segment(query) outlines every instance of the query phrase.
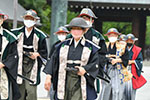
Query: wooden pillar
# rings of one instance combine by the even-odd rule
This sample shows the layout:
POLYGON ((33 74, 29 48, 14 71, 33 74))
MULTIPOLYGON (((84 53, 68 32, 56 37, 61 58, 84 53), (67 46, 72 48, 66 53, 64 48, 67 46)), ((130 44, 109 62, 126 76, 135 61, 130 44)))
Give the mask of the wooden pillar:
MULTIPOLYGON (((139 44, 138 42, 139 45, 142 49, 143 54, 144 54, 145 47, 145 43, 146 31, 146 16, 141 16, 140 18, 140 22, 139 35, 139 44)), ((145 55, 143 55, 143 56, 144 56, 145 55)))
POLYGON ((94 28, 101 33, 103 33, 102 30, 102 21, 99 19, 95 19, 94 24, 94 28))
MULTIPOLYGON (((132 34, 136 35, 134 36, 138 38, 139 38, 139 34, 140 22, 140 17, 137 15, 135 15, 132 20, 132 34)), ((140 41, 136 41, 136 45, 138 45, 138 42, 140 41)))
POLYGON ((142 52, 144 55, 145 43, 146 29, 146 16, 143 15, 139 16, 141 15, 138 15, 134 16, 134 17, 132 21, 132 32, 135 36, 136 38, 137 36, 138 40, 136 43, 136 45, 137 45, 142 48, 142 52))

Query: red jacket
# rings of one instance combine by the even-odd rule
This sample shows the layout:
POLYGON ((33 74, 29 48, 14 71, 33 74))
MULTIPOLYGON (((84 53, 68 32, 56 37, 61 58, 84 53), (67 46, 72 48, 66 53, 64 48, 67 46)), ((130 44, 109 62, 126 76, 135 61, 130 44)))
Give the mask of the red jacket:
MULTIPOLYGON (((132 82, 134 90, 135 89, 137 89, 141 87, 146 83, 146 80, 142 75, 138 76, 137 73, 136 69, 137 71, 136 66, 135 64, 132 64, 132 69, 131 67, 132 73, 135 78, 132 78, 132 82)), ((138 56, 141 50, 141 48, 134 45, 132 49, 133 53, 132 61, 133 60, 135 60, 138 56)))

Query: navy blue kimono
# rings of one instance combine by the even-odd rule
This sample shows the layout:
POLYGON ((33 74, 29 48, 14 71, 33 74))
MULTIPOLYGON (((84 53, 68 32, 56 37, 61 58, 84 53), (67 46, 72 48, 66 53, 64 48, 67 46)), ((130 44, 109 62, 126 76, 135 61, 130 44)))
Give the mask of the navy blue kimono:
MULTIPOLYGON (((55 100, 60 100, 57 97, 58 80, 59 71, 60 63, 62 63, 58 61, 60 61, 60 49, 66 46, 68 46, 69 47, 67 56, 67 60, 70 61, 71 61, 75 63, 67 63, 67 67, 69 67, 80 66, 80 63, 76 64, 75 61, 82 61, 81 58, 82 55, 87 55, 82 53, 84 48, 89 48, 90 52, 91 50, 89 58, 86 58, 88 61, 86 65, 84 66, 82 66, 86 71, 85 75, 83 76, 85 77, 87 82, 86 83, 86 90, 87 100, 94 100, 98 97, 97 96, 94 86, 94 83, 95 79, 98 74, 99 70, 98 61, 99 63, 99 58, 98 53, 99 47, 97 46, 92 42, 88 40, 82 38, 79 42, 77 46, 78 47, 74 47, 74 39, 72 38, 65 41, 60 43, 61 44, 56 45, 56 49, 51 57, 50 61, 47 64, 44 70, 44 71, 46 74, 50 74, 52 77, 52 81, 54 90, 56 91, 55 96, 55 100)), ((79 78, 79 82, 78 82, 80 85, 80 75, 79 78)))

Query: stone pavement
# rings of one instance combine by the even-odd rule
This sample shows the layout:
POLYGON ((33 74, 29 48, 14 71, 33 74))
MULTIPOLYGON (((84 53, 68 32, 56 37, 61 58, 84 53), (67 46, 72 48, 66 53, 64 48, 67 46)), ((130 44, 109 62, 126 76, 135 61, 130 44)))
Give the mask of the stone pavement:
POLYGON ((38 100, 51 100, 48 98, 38 98, 38 100))
MULTIPOLYGON (((51 99, 47 98, 48 92, 44 89, 44 85, 46 74, 42 72, 41 73, 41 82, 37 89, 38 99, 39 100, 49 100, 51 99)), ((42 69, 41 72, 43 69, 42 67, 42 69)))
POLYGON ((141 74, 146 78, 147 82, 144 86, 137 90, 136 100, 150 100, 150 65, 148 66, 144 66, 143 69, 144 73, 141 74))
MULTIPOLYGON (((144 73, 141 74, 146 78, 147 82, 144 86, 137 90, 136 100, 150 100, 150 61, 144 61, 144 65, 143 69, 144 73)), ((48 93, 44 88, 45 75, 42 71, 41 73, 41 83, 38 87, 38 92, 37 90, 38 96, 38 100, 50 100, 48 96, 47 98, 48 93)))

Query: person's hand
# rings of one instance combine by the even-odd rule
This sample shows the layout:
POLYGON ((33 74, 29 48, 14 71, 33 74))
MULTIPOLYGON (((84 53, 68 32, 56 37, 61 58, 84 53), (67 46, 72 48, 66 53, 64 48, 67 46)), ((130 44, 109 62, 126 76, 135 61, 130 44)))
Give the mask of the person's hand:
POLYGON ((30 57, 31 59, 35 59, 39 56, 41 55, 37 52, 30 52, 31 56, 30 57))
POLYGON ((78 75, 83 76, 86 72, 86 70, 82 67, 76 66, 74 67, 79 69, 79 71, 77 73, 78 75))
POLYGON ((45 81, 44 88, 48 91, 50 91, 51 83, 51 75, 46 75, 46 80, 45 81))
POLYGON ((129 60, 128 64, 130 65, 135 63, 135 61, 133 60, 129 60))
POLYGON ((118 62, 117 59, 112 59, 111 62, 112 65, 114 65, 118 62))
POLYGON ((4 67, 5 66, 1 61, 0 64, 0 69, 4 67))

